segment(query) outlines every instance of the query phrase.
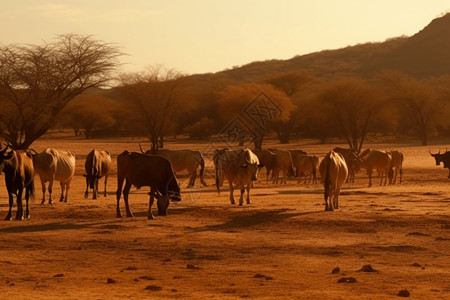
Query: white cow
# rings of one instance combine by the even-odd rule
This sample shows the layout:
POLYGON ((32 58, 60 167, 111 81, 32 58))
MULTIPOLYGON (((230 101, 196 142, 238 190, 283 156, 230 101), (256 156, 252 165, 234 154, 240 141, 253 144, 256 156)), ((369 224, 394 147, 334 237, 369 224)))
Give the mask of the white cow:
POLYGON ((75 155, 70 152, 47 148, 43 152, 33 154, 33 161, 35 174, 39 174, 42 186, 43 196, 41 204, 45 204, 45 194, 46 188, 45 183, 49 181, 48 189, 49 197, 48 203, 53 205, 52 195, 54 179, 55 180, 59 181, 61 186, 61 193, 60 202, 67 202, 68 191, 75 171, 75 155))

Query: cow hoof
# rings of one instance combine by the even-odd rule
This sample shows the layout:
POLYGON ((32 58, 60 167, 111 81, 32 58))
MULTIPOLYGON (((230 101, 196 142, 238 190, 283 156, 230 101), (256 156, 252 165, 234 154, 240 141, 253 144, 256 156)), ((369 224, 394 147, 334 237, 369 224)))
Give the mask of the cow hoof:
POLYGON ((85 193, 84 198, 87 199, 88 197, 88 193, 85 193))
POLYGON ((149 215, 148 218, 150 220, 152 220, 156 218, 152 215, 149 215))

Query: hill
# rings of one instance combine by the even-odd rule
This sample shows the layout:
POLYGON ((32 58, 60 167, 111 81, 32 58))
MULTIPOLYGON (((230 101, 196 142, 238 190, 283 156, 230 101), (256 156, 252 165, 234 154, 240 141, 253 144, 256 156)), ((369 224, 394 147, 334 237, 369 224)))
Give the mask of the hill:
POLYGON ((383 42, 360 44, 334 50, 326 50, 305 55, 294 57, 288 60, 273 60, 254 62, 235 68, 214 73, 193 75, 194 78, 202 81, 219 80, 246 82, 262 81, 268 78, 285 73, 303 70, 308 70, 320 78, 332 78, 351 75, 370 77, 379 71, 387 69, 394 69, 404 71, 416 77, 432 77, 450 73, 450 13, 434 20, 422 30, 410 37, 405 36, 387 39, 383 42))

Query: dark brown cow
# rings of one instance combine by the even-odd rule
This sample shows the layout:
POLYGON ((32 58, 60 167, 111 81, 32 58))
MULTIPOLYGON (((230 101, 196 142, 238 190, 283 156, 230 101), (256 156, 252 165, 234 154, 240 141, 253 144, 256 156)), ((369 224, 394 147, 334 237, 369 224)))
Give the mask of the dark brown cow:
POLYGON ((348 169, 346 165, 345 161, 342 155, 334 151, 330 151, 323 159, 320 164, 319 169, 324 186, 325 211, 332 211, 339 208, 338 200, 340 192, 341 187, 345 180, 348 175, 348 169))
POLYGON ((346 182, 350 182, 354 183, 355 173, 355 171, 359 171, 358 167, 358 163, 359 159, 358 152, 352 148, 343 148, 337 147, 332 150, 339 153, 344 157, 344 158, 346 162, 349 174, 347 178, 346 182))
POLYGON ((439 166, 442 161, 443 163, 443 167, 449 169, 449 173, 448 178, 450 178, 450 151, 446 151, 446 152, 441 154, 440 151, 438 153, 434 154, 429 151, 430 155, 435 159, 436 165, 437 166, 439 166))
POLYGON ((256 154, 258 156, 259 162, 262 165, 266 168, 266 182, 270 181, 269 180, 270 173, 273 169, 275 165, 275 154, 269 150, 266 149, 262 150, 261 150, 256 149, 251 151, 256 154))
POLYGON ((158 213, 162 216, 166 216, 170 200, 175 201, 181 201, 179 185, 170 163, 168 160, 162 157, 149 155, 133 152, 124 151, 117 158, 117 173, 118 187, 116 192, 117 206, 117 217, 122 217, 119 204, 124 180, 127 179, 123 191, 124 199, 127 217, 133 217, 128 204, 128 197, 130 189, 132 185, 136 186, 138 189, 144 186, 148 186, 151 188, 150 193, 148 216, 149 219, 153 219, 152 206, 155 196, 157 200, 158 213))
POLYGON ((317 183, 317 175, 316 177, 318 166, 319 168, 319 159, 317 156, 313 155, 297 155, 296 159, 294 163, 294 167, 296 171, 296 176, 298 179, 298 183, 300 183, 300 179, 303 175, 305 178, 304 182, 306 185, 308 177, 309 177, 309 182, 315 184, 313 183, 317 183))
POLYGON ((107 182, 109 174, 111 170, 112 163, 110 153, 105 150, 100 150, 94 149, 87 155, 85 163, 85 170, 87 174, 83 174, 84 177, 86 177, 86 185, 85 198, 88 198, 88 189, 91 188, 93 189, 93 199, 98 199, 98 184, 100 178, 105 177, 104 184, 104 197, 107 197, 107 182))
POLYGON ((26 151, 14 150, 7 152, 8 147, 7 145, 4 149, 0 150, 0 167, 5 174, 5 182, 8 193, 9 203, 9 211, 5 219, 6 220, 12 220, 13 195, 16 195, 17 199, 17 205, 16 220, 23 220, 24 216, 24 212, 22 202, 23 189, 25 189, 25 196, 26 204, 25 217, 30 218, 29 205, 29 198, 34 196, 34 169, 32 155, 26 151))

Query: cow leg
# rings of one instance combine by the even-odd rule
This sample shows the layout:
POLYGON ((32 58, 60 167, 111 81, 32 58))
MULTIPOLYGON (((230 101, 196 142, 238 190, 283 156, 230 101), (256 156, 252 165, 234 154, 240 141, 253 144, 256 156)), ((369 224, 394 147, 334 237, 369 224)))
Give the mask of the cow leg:
POLYGON ((105 176, 104 187, 104 197, 107 197, 108 196, 107 191, 107 185, 108 175, 105 176))
POLYGON ((16 220, 23 220, 23 211, 22 200, 23 188, 19 188, 18 190, 16 202, 17 202, 17 207, 16 220))
POLYGON ((45 193, 46 189, 45 182, 43 178, 41 178, 41 182, 43 197, 41 203, 41 204, 45 204, 45 193))
POLYGON ((246 190, 247 188, 247 196, 246 200, 247 204, 251 204, 250 197, 250 191, 251 187, 250 189, 250 184, 248 184, 246 190))
POLYGON ((64 202, 66 202, 67 204, 68 200, 68 192, 70 188, 71 180, 71 179, 63 185, 65 185, 65 193, 64 202))
POLYGON ((54 178, 50 179, 49 186, 48 185, 49 200, 49 204, 53 204, 52 196, 53 186, 54 179, 52 179, 54 178))
POLYGON ((29 184, 26 188, 25 201, 26 199, 26 208, 25 217, 29 219, 30 218, 29 205, 29 198, 32 187, 33 183, 34 184, 33 182, 29 184))
POLYGON ((234 190, 232 181, 230 179, 229 181, 229 185, 230 197, 230 201, 233 206, 235 204, 235 200, 233 194, 234 190))
POLYGON ((97 179, 99 178, 95 179, 94 184, 93 194, 93 198, 94 200, 98 198, 98 187, 99 179, 97 179))
POLYGON ((448 178, 450 178, 450 167, 449 169, 449 173, 448 178))
POLYGON ((5 219, 6 220, 12 220, 12 213, 13 199, 13 195, 12 193, 8 191, 9 205, 9 210, 7 215, 5 219))
POLYGON ((67 190, 67 185, 65 183, 61 182, 60 183, 61 191, 61 195, 59 201, 60 202, 64 202, 65 200, 67 203, 67 199, 66 201, 64 195, 65 193, 66 188, 67 190))
POLYGON ((368 170, 369 179, 369 183, 368 187, 371 187, 372 185, 372 170, 370 170, 369 172, 368 170))
POLYGON ((151 190, 149 194, 150 196, 149 201, 148 218, 149 219, 155 219, 154 215, 152 213, 152 206, 154 202, 154 197, 155 197, 153 192, 151 190))
MULTIPOLYGON (((399 169, 399 184, 403 183, 402 182, 402 177, 403 171, 402 170, 402 166, 400 166, 399 169)), ((449 170, 449 177, 450 175, 450 168, 449 170)))
POLYGON ((89 182, 87 175, 85 178, 86 178, 86 188, 84 198, 87 199, 88 197, 89 182))
POLYGON ((190 177, 190 179, 189 183, 187 187, 189 188, 193 187, 195 182, 196 176, 196 171, 194 171, 190 177))
POLYGON ((123 217, 120 210, 120 198, 122 193, 123 179, 118 176, 118 184, 116 192, 116 199, 117 203, 116 208, 116 216, 117 218, 121 218, 123 217))
POLYGON ((123 193, 125 205, 127 216, 128 217, 134 217, 134 216, 131 212, 129 206, 128 200, 129 192, 131 188, 131 184, 127 179, 125 185, 125 186, 123 190, 123 193))

